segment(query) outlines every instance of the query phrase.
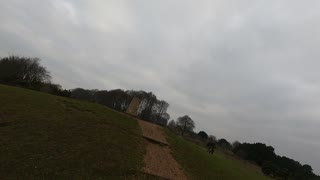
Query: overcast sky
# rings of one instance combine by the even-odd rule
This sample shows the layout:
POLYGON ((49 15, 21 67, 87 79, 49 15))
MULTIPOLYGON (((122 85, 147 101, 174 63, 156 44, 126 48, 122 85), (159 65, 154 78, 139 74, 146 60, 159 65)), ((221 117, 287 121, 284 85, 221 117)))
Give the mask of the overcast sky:
POLYGON ((0 0, 0 56, 17 55, 42 58, 42 64, 50 70, 53 77, 53 82, 61 84, 65 88, 111 89, 118 88, 152 91, 161 99, 166 100, 170 105, 169 113, 174 120, 181 115, 189 114, 196 123, 196 131, 204 130, 218 138, 225 138, 230 141, 238 140, 242 142, 262 142, 275 147, 277 153, 311 165, 316 173, 320 174, 320 43, 320 1, 316 0, 303 1, 299 0, 240 0, 202 0, 198 1, 176 0, 151 1, 147 0, 124 1, 118 0, 111 1, 57 0, 0 0))

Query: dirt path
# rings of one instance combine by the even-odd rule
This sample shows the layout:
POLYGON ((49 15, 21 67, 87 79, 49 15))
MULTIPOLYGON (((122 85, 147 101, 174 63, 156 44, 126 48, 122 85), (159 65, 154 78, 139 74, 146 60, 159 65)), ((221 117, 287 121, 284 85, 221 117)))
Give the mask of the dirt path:
POLYGON ((165 135, 161 127, 155 124, 140 120, 138 120, 138 123, 142 130, 142 132, 143 136, 149 139, 151 139, 159 142, 163 144, 168 145, 165 135))
POLYGON ((142 130, 143 136, 147 139, 146 152, 144 159, 145 167, 141 170, 145 173, 154 175, 169 179, 187 179, 182 170, 181 167, 173 157, 170 149, 166 140, 163 130, 160 126, 150 123, 144 121, 138 120, 138 122, 142 130))

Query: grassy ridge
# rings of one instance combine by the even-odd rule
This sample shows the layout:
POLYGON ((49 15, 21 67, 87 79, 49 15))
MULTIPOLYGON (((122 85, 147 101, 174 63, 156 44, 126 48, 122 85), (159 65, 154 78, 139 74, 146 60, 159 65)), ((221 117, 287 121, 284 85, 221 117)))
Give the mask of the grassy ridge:
MULTIPOLYGON (((97 104, 54 96, 30 90, 0 85, 0 179, 122 179, 126 178, 151 179, 153 178, 137 172, 142 166, 144 147, 140 129, 137 122, 119 113, 115 112, 97 104)), ((186 141, 166 130, 169 142, 173 149, 174 156, 184 169, 187 175, 193 179, 232 179, 259 180, 267 179, 260 171, 236 159, 231 158, 219 152, 211 156, 202 148, 192 143, 186 141)))
POLYGON ((185 140, 177 136, 168 130, 166 130, 167 137, 169 142, 172 147, 173 151, 173 155, 183 168, 184 170, 191 179, 208 179, 231 180, 267 180, 268 178, 264 176, 262 172, 250 165, 235 158, 229 157, 221 152, 217 151, 212 155, 206 152, 204 148, 192 143, 185 140))
POLYGON ((7 86, 0 85, 0 175, 1 179, 17 179, 57 179, 103 179, 113 177, 126 177, 131 176, 142 166, 143 154, 144 149, 142 145, 141 131, 136 121, 120 114, 107 109, 102 106, 92 103, 79 101, 50 95, 29 90, 7 86))

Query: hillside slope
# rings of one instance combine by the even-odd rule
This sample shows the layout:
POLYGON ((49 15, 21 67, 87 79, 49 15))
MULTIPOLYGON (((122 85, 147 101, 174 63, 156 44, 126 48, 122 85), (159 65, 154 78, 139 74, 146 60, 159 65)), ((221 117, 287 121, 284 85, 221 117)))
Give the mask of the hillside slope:
POLYGON ((259 168, 254 166, 249 163, 240 160, 225 154, 218 150, 212 155, 206 152, 204 148, 195 144, 185 140, 177 136, 168 130, 166 130, 168 140, 171 145, 173 152, 173 154, 176 159, 181 165, 190 179, 208 179, 231 180, 266 180, 270 179, 262 173, 259 168))
MULTIPOLYGON (((60 97, 25 89, 0 85, 0 179, 147 179, 160 178, 141 173, 144 165, 142 156, 147 155, 146 140, 142 137, 142 133, 137 121, 114 111, 97 104, 60 97)), ((201 147, 184 140, 170 132, 166 131, 169 148, 189 179, 245 179, 267 179, 262 173, 236 159, 232 159, 221 153, 217 153, 211 156, 201 147)), ((155 168, 159 161, 155 160, 155 168)))
POLYGON ((144 151, 143 142, 140 129, 137 122, 125 116, 93 103, 79 101, 50 95, 30 90, 0 85, 0 179, 94 179, 104 179, 112 177, 131 177, 142 165, 144 151))

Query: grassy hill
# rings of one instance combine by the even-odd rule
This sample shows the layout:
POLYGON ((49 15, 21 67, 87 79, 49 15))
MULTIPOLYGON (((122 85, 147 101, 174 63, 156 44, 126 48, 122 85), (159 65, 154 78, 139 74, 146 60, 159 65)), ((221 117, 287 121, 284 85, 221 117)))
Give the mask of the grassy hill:
POLYGON ((239 179, 246 180, 265 180, 269 179, 260 171, 260 168, 253 165, 247 162, 238 159, 230 155, 226 155, 226 154, 218 150, 212 155, 206 152, 206 149, 195 144, 185 140, 177 136, 168 130, 166 130, 168 140, 172 147, 174 156, 184 169, 188 176, 192 179, 204 179, 239 180, 239 179))
POLYGON ((142 142, 141 131, 136 121, 97 104, 64 98, 29 90, 7 86, 0 85, 0 179, 38 179, 104 179, 112 177, 131 177, 142 165, 144 150, 142 142))
MULTIPOLYGON (((143 156, 145 152, 145 146, 139 126, 135 120, 97 104, 60 97, 20 88, 0 85, 0 179, 107 179, 142 178, 151 179, 137 171, 143 167, 143 156)), ((186 141, 170 132, 166 131, 174 156, 191 179, 235 179, 254 180, 266 179, 260 171, 239 160, 227 156, 219 152, 211 156, 201 147, 186 141)))

